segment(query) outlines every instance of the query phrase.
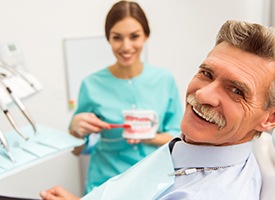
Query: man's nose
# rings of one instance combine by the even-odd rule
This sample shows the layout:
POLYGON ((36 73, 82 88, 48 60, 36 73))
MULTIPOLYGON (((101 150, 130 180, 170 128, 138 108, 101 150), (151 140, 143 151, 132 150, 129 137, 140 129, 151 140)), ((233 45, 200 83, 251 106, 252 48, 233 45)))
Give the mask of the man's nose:
POLYGON ((195 92, 196 97, 197 101, 201 104, 205 104, 210 105, 214 107, 218 106, 220 101, 220 96, 222 91, 221 91, 219 86, 217 83, 213 82, 209 84, 203 87, 202 87, 195 92))

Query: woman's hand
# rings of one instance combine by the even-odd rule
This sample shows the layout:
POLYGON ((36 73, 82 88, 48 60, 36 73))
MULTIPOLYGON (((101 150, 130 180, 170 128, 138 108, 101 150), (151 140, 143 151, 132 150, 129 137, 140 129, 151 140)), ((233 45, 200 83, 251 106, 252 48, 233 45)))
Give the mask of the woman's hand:
MULTIPOLYGON (((76 114, 73 118, 70 127, 70 134, 78 138, 82 138, 86 135, 92 133, 96 133, 101 132, 102 129, 110 129, 110 125, 107 123, 99 119, 95 114, 91 113, 78 113, 80 114, 76 114)), ((85 144, 81 145, 83 146, 75 147, 74 150, 72 151, 75 155, 79 155, 82 151, 85 146, 85 144)))
POLYGON ((83 138, 83 136, 84 136, 91 133, 97 133, 101 131, 103 129, 110 129, 110 125, 107 123, 99 119, 95 114, 91 113, 79 113, 73 117, 72 122, 70 128, 70 133, 74 136, 79 138, 83 138))
POLYGON ((46 191, 42 191, 41 190, 40 195, 42 199, 43 200, 79 200, 81 199, 77 197, 63 188, 59 186, 56 186, 46 191))
POLYGON ((172 136, 168 133, 157 133, 154 138, 148 139, 130 139, 128 138, 126 139, 129 144, 135 144, 140 143, 147 144, 151 145, 158 146, 162 145, 170 141, 173 137, 174 136, 172 136))
POLYGON ((130 144, 137 144, 141 142, 141 140, 139 139, 126 139, 126 141, 130 144))

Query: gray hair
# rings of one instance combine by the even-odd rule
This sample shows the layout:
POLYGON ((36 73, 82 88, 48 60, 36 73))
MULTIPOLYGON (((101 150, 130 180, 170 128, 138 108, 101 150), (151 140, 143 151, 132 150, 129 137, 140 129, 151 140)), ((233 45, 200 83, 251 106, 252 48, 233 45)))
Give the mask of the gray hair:
MULTIPOLYGON (((254 23, 250 23, 242 21, 228 20, 222 26, 217 36, 216 41, 216 45, 220 44, 220 43, 225 41, 244 51, 252 53, 259 56, 270 60, 275 61, 275 31, 274 27, 266 27, 262 25, 254 23)), ((275 106, 275 76, 270 86, 268 95, 267 99, 265 103, 265 109, 275 106)))

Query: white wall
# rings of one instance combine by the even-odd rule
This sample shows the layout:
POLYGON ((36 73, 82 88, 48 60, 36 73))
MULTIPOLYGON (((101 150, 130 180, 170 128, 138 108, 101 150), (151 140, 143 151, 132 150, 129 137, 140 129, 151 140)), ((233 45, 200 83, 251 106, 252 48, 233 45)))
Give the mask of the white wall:
MULTIPOLYGON (((41 92, 25 101, 36 122, 66 131, 72 114, 68 108, 64 58, 62 42, 66 38, 82 37, 104 35, 104 22, 106 14, 115 0, 0 0, 0 43, 16 41, 20 43, 28 69, 40 81, 44 88, 41 92)), ((228 19, 246 20, 256 22, 269 23, 269 0, 200 0, 137 0, 144 9, 150 22, 152 34, 148 42, 148 60, 153 64, 169 68, 174 74, 180 90, 183 104, 187 84, 197 70, 199 64, 213 46, 216 33, 223 22, 228 19)), ((0 113, 0 129, 5 130, 12 129, 6 119, 0 113)), ((18 115, 20 125, 26 125, 26 121, 18 115)), ((19 112, 12 106, 12 112, 19 115, 19 112)))
MULTIPOLYGON (((34 118, 37 122, 63 130, 66 130, 72 114, 68 109, 65 70, 64 57, 62 43, 63 39, 67 38, 103 35, 105 15, 115 0, 10 0, 0 0, 0 43, 15 41, 20 43, 28 69, 34 74, 45 88, 42 92, 25 101, 34 118)), ((219 27, 225 20, 230 18, 260 22, 265 22, 264 16, 267 12, 261 2, 265 2, 269 0, 232 0, 228 1, 212 0, 205 1, 197 0, 138 0, 146 12, 151 26, 152 34, 148 43, 148 56, 151 63, 171 69, 174 74, 180 90, 183 103, 186 85, 196 71, 199 64, 213 45, 215 35, 219 27)), ((11 128, 5 118, 0 128, 9 129, 11 128)), ((27 122, 20 118, 19 122, 22 126, 27 122)))

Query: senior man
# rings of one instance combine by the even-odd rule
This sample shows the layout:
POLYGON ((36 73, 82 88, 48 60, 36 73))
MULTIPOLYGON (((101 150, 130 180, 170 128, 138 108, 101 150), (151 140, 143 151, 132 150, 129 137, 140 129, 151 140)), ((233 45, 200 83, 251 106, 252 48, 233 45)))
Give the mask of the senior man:
MULTIPOLYGON (((216 44, 199 67, 198 71, 189 84, 186 95, 186 108, 181 124, 181 134, 122 174, 111 179, 82 198, 84 200, 150 200, 154 199, 161 200, 254 200, 260 199, 261 183, 261 176, 257 162, 252 152, 252 140, 263 132, 275 128, 275 36, 274 29, 257 24, 240 21, 229 20, 223 24, 216 38, 216 44)), ((75 200, 79 198, 71 194, 61 187, 54 187, 46 191, 41 192, 41 197, 45 200, 68 199, 75 200)))

